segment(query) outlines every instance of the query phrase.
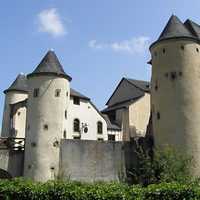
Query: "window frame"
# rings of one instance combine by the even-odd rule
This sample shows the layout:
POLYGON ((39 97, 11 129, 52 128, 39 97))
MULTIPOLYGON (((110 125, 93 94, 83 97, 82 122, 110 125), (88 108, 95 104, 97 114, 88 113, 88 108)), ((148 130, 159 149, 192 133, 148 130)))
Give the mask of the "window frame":
POLYGON ((61 89, 56 89, 55 92, 55 97, 60 97, 61 93, 61 89))
POLYGON ((75 96, 73 98, 73 104, 76 105, 80 105, 80 98, 75 96))
POLYGON ((116 141, 116 135, 110 134, 108 134, 108 141, 116 141), (110 137, 111 137, 111 138, 110 139, 110 137))
POLYGON ((34 88, 33 93, 33 97, 35 98, 39 97, 39 92, 40 92, 39 88, 34 88))
POLYGON ((97 124, 97 134, 103 134, 103 123, 100 121, 98 121, 97 124))
POLYGON ((79 132, 80 134, 80 120, 77 118, 76 117, 73 121, 73 132, 79 132), (77 123, 77 124, 76 125, 76 123, 77 123))

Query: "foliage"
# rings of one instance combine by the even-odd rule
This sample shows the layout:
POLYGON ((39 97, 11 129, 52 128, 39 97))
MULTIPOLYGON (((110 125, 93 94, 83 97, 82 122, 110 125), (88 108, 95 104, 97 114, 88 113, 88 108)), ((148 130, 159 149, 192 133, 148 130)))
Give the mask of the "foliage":
POLYGON ((136 151, 137 157, 137 166, 132 170, 129 172, 132 176, 132 179, 133 183, 142 184, 140 185, 146 186, 150 184, 155 183, 168 182, 166 183, 173 182, 188 183, 195 180, 190 176, 190 171, 192 160, 191 156, 186 155, 179 151, 174 150, 173 148, 167 147, 165 149, 161 150, 154 150, 154 152, 153 153, 145 150, 140 146, 136 151))
POLYGON ((114 182, 110 183, 95 183, 91 184, 87 183, 73 182, 50 181, 45 183, 38 183, 27 180, 20 179, 16 179, 12 180, 0 180, 0 200, 55 200, 120 200, 174 200, 185 200, 200 199, 200 187, 198 184, 194 184, 186 185, 178 183, 165 183, 150 185, 146 187, 142 187, 138 185, 129 186, 125 184, 117 183, 114 182))

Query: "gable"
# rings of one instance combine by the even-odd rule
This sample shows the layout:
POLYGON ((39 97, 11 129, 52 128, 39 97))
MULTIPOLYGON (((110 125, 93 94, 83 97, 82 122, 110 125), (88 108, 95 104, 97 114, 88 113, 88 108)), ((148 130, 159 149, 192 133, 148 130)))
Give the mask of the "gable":
POLYGON ((144 91, 143 91, 134 85, 129 82, 129 81, 124 78, 120 81, 120 83, 119 84, 110 98, 106 104, 107 106, 111 106, 116 104, 130 100, 132 100, 136 98, 140 97, 144 95, 144 91))

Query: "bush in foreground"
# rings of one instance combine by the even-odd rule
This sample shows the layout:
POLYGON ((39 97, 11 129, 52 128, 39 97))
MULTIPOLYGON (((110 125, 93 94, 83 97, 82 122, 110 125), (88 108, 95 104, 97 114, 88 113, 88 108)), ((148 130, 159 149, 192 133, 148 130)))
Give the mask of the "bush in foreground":
POLYGON ((150 185, 147 187, 142 187, 137 185, 129 186, 125 184, 115 183, 96 183, 92 184, 75 182, 58 182, 52 181, 45 183, 38 183, 21 179, 16 179, 11 181, 5 180, 0 180, 0 199, 3 200, 174 200, 196 200, 200 199, 200 188, 198 184, 194 184, 186 185, 178 183, 165 183, 150 185))

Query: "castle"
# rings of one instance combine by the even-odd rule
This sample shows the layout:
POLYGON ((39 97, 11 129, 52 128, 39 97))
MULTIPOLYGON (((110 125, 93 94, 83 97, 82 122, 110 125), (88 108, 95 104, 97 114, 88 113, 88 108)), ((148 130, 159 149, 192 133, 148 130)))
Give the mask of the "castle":
MULTIPOLYGON (((200 138, 199 134, 200 116, 199 112, 200 98, 196 89, 200 86, 199 75, 199 71, 200 61, 199 57, 200 51, 200 26, 192 21, 187 19, 183 24, 174 14, 169 20, 166 26, 158 39, 150 46, 152 71, 151 83, 125 78, 122 79, 106 104, 107 106, 101 113, 89 98, 83 95, 70 87, 70 82, 72 78, 66 74, 57 57, 53 51, 48 52, 34 71, 26 76, 21 73, 9 88, 4 91, 5 95, 5 104, 2 128, 2 138, 25 138, 25 147, 24 156, 22 160, 23 172, 23 176, 37 180, 46 181, 44 180, 54 179, 61 169, 60 165, 68 170, 72 176, 76 176, 78 172, 70 167, 69 158, 74 159, 74 154, 81 145, 81 148, 78 153, 80 162, 75 159, 74 163, 86 163, 81 157, 81 153, 87 152, 86 159, 95 148, 99 148, 96 152, 101 168, 100 177, 104 180, 107 178, 102 176, 102 169, 107 170, 108 174, 112 171, 114 175, 109 180, 116 180, 116 170, 120 165, 117 161, 116 154, 124 153, 124 143, 141 137, 145 138, 146 134, 152 134, 154 139, 154 144, 158 147, 169 145, 182 150, 194 157, 195 167, 191 170, 195 174, 199 174, 200 160, 200 138), (112 157, 112 163, 105 159, 105 156, 112 157), (62 156, 66 153, 68 160, 62 156), (116 141, 114 144, 105 141, 116 141), (110 168, 105 166, 113 166, 114 171, 110 168), (107 148, 105 154, 102 152, 107 148)), ((123 164, 127 164, 124 156, 119 158, 123 164)), ((95 171, 94 177, 97 177, 97 171, 95 171)), ((18 146, 15 142, 14 147, 18 146)), ((8 172, 12 173, 12 169, 8 172)), ((89 172, 85 173, 89 176, 89 172)))

